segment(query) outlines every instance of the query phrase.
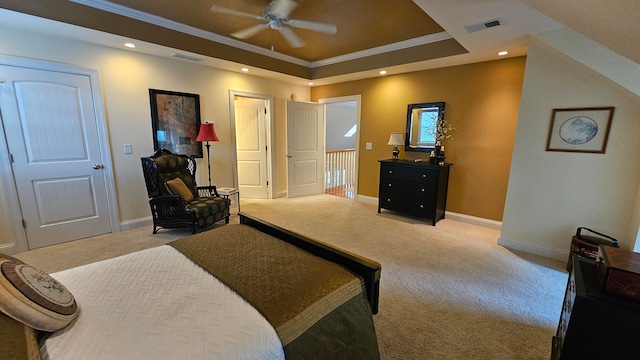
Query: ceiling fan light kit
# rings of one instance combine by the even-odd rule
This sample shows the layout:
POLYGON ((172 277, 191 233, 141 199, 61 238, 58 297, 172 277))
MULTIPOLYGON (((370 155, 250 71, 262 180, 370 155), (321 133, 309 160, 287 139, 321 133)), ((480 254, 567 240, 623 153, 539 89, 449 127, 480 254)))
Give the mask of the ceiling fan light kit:
POLYGON ((263 16, 257 15, 231 9, 215 5, 211 7, 210 11, 216 13, 252 18, 266 22, 232 33, 231 36, 241 39, 247 39, 268 28, 278 31, 282 34, 290 46, 296 48, 304 46, 305 44, 290 27, 303 29, 320 32, 332 35, 337 34, 337 27, 333 24, 303 20, 293 19, 288 18, 291 13, 298 5, 295 1, 289 0, 273 0, 264 10, 263 16))

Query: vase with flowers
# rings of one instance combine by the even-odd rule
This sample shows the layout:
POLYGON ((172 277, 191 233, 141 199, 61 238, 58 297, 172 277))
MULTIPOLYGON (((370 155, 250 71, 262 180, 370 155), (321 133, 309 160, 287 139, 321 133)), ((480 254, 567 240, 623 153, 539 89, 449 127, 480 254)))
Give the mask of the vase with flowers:
POLYGON ((442 114, 436 122, 432 130, 435 141, 434 151, 432 152, 430 160, 434 163, 444 164, 445 156, 443 141, 445 139, 453 139, 452 132, 458 129, 455 126, 446 120, 442 114))

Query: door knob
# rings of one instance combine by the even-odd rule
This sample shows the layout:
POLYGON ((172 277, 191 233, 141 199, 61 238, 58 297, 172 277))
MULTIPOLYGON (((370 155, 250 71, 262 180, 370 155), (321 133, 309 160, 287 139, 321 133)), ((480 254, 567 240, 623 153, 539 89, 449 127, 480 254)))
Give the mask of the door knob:
POLYGON ((93 169, 100 169, 104 168, 104 165, 96 163, 93 165, 93 169))
POLYGON ((292 155, 286 155, 287 158, 291 158, 294 156, 292 155))

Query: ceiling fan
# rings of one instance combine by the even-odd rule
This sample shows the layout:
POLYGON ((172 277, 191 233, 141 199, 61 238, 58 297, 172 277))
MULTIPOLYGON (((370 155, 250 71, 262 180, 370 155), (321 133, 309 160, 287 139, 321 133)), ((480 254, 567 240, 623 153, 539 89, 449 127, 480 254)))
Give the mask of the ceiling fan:
POLYGON ((333 24, 293 19, 288 18, 290 14, 298 5, 295 1, 289 0, 273 0, 264 10, 263 15, 256 15, 235 10, 215 5, 210 8, 211 12, 247 17, 267 22, 260 24, 232 33, 231 36, 241 39, 247 39, 255 35, 268 27, 281 33, 287 41, 291 47, 297 48, 305 45, 304 41, 298 37, 290 27, 298 28, 321 32, 333 35, 337 33, 337 27, 333 24))

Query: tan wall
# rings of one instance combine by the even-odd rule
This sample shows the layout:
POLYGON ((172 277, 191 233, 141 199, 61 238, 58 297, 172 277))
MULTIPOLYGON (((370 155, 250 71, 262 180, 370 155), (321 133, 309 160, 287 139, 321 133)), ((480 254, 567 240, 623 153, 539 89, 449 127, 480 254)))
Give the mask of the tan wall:
MULTIPOLYGON (((504 208, 525 66, 525 56, 494 61, 376 78, 311 88, 311 100, 352 95, 362 95, 361 114, 359 173, 358 194, 377 198, 379 165, 377 160, 390 158, 392 149, 387 144, 390 132, 405 132, 407 104, 414 103, 442 101, 446 102, 445 117, 458 128, 453 138, 444 142, 448 162, 453 163, 449 187, 447 210, 472 216, 501 221, 504 208), (373 143, 373 150, 364 150, 367 142, 373 143)), ((412 159, 429 157, 426 153, 411 152, 406 154, 402 148, 400 157, 412 159)))

